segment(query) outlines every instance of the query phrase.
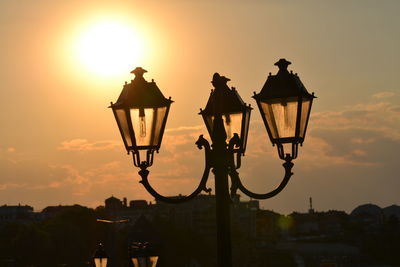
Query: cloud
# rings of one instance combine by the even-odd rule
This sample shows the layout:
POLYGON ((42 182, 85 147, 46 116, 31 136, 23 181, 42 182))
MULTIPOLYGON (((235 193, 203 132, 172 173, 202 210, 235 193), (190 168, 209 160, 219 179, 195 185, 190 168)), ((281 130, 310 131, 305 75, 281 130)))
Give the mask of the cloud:
POLYGON ((3 183, 5 184, 0 184, 0 191, 14 188, 20 188, 25 186, 24 184, 10 183, 3 183))
POLYGON ((372 138, 363 138, 359 137, 357 138, 353 138, 350 140, 352 143, 359 144, 368 144, 372 143, 376 141, 376 139, 372 138))
POLYGON ((399 105, 388 102, 380 102, 374 103, 360 104, 344 108, 342 111, 333 112, 329 111, 316 113, 312 115, 310 126, 312 130, 318 129, 337 130, 363 130, 378 133, 382 137, 397 141, 400 141, 400 110, 399 105))
POLYGON ((338 142, 330 142, 323 138, 319 137, 310 136, 307 142, 307 149, 300 150, 300 154, 299 156, 303 162, 307 162, 303 165, 309 170, 331 168, 335 166, 376 166, 381 163, 375 162, 371 159, 365 158, 368 154, 365 150, 361 149, 352 148, 345 144, 345 149, 342 149, 335 144, 338 142))
POLYGON ((395 96, 395 93, 386 91, 384 92, 382 92, 372 95, 373 98, 379 99, 386 98, 390 97, 395 96))
POLYGON ((120 142, 118 142, 114 140, 106 140, 91 142, 85 139, 71 139, 73 140, 65 141, 61 142, 60 146, 58 148, 59 150, 74 151, 92 151, 111 150, 121 146, 120 142))
POLYGON ((164 131, 169 132, 187 131, 194 131, 201 130, 205 129, 205 126, 203 125, 197 125, 195 126, 183 126, 175 128, 169 128, 164 131))

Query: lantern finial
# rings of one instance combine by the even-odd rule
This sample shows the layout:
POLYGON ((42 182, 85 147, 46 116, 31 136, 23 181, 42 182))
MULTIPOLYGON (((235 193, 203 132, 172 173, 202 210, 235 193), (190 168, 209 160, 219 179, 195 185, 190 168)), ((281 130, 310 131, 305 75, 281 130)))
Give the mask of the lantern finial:
POLYGON ((144 76, 142 75, 148 71, 140 67, 136 67, 135 69, 130 72, 131 73, 135 75, 135 77, 142 77, 144 76))
POLYGON ((211 82, 216 89, 218 86, 219 85, 226 85, 229 80, 230 82, 230 79, 224 76, 220 76, 219 73, 214 73, 212 82, 211 82))
POLYGON ((282 57, 279 61, 274 64, 275 65, 279 67, 279 71, 283 71, 287 70, 288 65, 289 65, 292 63, 283 58, 282 57))

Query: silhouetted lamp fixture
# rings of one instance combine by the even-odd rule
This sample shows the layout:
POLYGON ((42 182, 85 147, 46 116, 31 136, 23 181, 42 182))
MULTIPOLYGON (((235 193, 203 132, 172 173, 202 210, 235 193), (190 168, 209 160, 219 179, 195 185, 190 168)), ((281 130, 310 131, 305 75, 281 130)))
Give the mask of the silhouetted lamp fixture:
POLYGON ((133 154, 134 164, 138 167, 141 162, 145 162, 148 166, 152 166, 154 152, 159 150, 170 106, 173 101, 164 97, 154 81, 148 82, 144 79, 143 74, 147 71, 139 67, 131 72, 136 76, 129 84, 125 84, 121 93, 115 105, 111 101, 111 106, 121 134, 127 152, 133 154), (139 151, 146 151, 146 159, 141 161, 139 151))
POLYGON ((259 109, 271 141, 273 145, 277 145, 279 157, 283 160, 285 156, 283 144, 288 143, 292 145, 291 156, 294 160, 297 157, 298 145, 303 143, 305 136, 314 94, 309 94, 297 75, 287 71, 287 67, 291 62, 281 59, 275 63, 279 68, 277 75, 269 75, 267 80, 260 93, 256 94, 255 91, 253 97, 257 102, 259 109))
POLYGON ((193 193, 187 196, 171 197, 161 196, 150 184, 148 178, 149 171, 147 168, 152 165, 154 152, 159 150, 172 98, 166 99, 154 82, 148 82, 142 77, 146 71, 139 67, 134 70, 135 78, 131 83, 125 85, 116 103, 111 105, 126 148, 128 153, 132 152, 135 166, 140 167, 141 182, 146 189, 155 199, 170 203, 178 203, 186 201, 194 197, 203 191, 208 192, 212 191, 206 185, 211 168, 215 176, 216 213, 217 221, 218 260, 219 266, 231 266, 230 208, 231 198, 235 196, 238 189, 248 196, 258 199, 267 199, 276 195, 284 189, 293 173, 291 171, 293 165, 292 160, 296 158, 298 153, 298 144, 303 144, 311 109, 314 94, 309 94, 297 75, 286 69, 291 63, 281 58, 276 64, 280 69, 276 75, 270 74, 260 93, 254 95, 269 136, 273 145, 277 145, 279 157, 284 160, 283 166, 285 170, 284 177, 276 189, 264 194, 254 193, 245 188, 241 182, 237 170, 241 164, 241 157, 245 153, 250 117, 251 107, 243 102, 235 88, 229 88, 227 83, 230 79, 215 73, 211 82, 214 88, 211 92, 205 109, 200 111, 212 141, 212 145, 201 135, 196 143, 199 149, 205 148, 205 166, 203 175, 197 188, 193 193), (142 150, 146 150, 146 159, 142 161, 138 152, 142 150), (290 153, 285 153, 284 148, 285 143, 292 147, 290 153), (228 186, 228 175, 231 179, 230 193, 228 186))
POLYGON ((156 267, 158 259, 158 256, 156 252, 155 254, 155 249, 150 246, 149 243, 145 242, 136 242, 132 244, 130 252, 130 257, 134 267, 156 267))
POLYGON ((95 265, 95 267, 107 267, 108 256, 107 255, 104 249, 102 244, 100 243, 98 246, 98 247, 94 254, 93 258, 95 265))
POLYGON ((248 130, 249 126, 251 107, 246 105, 241 98, 235 88, 230 89, 227 85, 227 81, 230 81, 230 79, 215 73, 211 82, 215 88, 219 90, 212 90, 207 104, 205 109, 200 111, 210 136, 210 137, 214 137, 214 131, 219 129, 214 129, 214 120, 220 116, 222 117, 223 125, 226 137, 224 141, 229 142, 234 136, 234 134, 238 134, 240 138, 241 142, 237 147, 234 147, 235 152, 238 152, 244 154, 246 147, 248 130))

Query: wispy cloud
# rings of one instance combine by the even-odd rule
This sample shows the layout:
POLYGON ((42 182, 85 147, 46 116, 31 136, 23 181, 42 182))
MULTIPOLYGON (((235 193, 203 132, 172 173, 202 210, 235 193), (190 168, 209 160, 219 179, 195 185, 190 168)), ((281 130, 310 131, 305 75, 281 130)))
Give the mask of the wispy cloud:
POLYGON ((359 144, 369 144, 374 142, 377 140, 374 138, 363 138, 359 137, 357 138, 353 138, 350 140, 352 143, 359 144))
POLYGON ((93 141, 91 142, 86 139, 74 139, 70 140, 61 142, 60 146, 58 148, 59 150, 74 151, 92 151, 111 150, 121 146, 120 142, 114 141, 116 140, 111 140, 93 141))
POLYGON ((395 93, 387 91, 383 92, 382 92, 372 95, 373 98, 379 99, 386 98, 390 97, 395 96, 395 93))
POLYGON ((310 136, 309 140, 307 140, 307 149, 299 152, 303 154, 301 154, 301 159, 306 162, 305 167, 311 169, 318 169, 336 166, 376 166, 380 164, 364 158, 360 159, 359 157, 363 157, 367 156, 367 152, 361 149, 350 149, 341 153, 336 152, 336 148, 334 143, 330 143, 322 138, 310 136))
POLYGON ((194 126, 183 126, 175 128, 169 128, 164 131, 168 132, 172 132, 187 131, 194 131, 201 130, 205 129, 205 126, 203 125, 196 125, 194 126))
POLYGON ((378 133, 383 137, 391 139, 391 140, 400 141, 400 110, 399 105, 388 102, 379 102, 377 103, 360 104, 353 106, 344 108, 342 111, 334 112, 320 112, 313 115, 312 118, 311 129, 343 130, 348 129, 369 131, 378 133))
POLYGON ((5 184, 0 184, 0 191, 2 190, 6 190, 14 188, 20 188, 25 186, 24 184, 12 183, 3 183, 5 184))

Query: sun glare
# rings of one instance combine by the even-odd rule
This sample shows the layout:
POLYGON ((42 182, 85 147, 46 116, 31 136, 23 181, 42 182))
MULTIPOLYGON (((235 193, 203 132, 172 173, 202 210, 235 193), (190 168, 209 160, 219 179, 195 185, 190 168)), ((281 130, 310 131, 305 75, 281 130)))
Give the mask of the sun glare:
POLYGON ((143 41, 135 30, 129 24, 125 24, 121 21, 104 21, 90 24, 80 35, 76 44, 75 51, 81 65, 90 73, 100 76, 113 76, 125 72, 135 66, 140 64, 144 53, 144 46, 143 41))

